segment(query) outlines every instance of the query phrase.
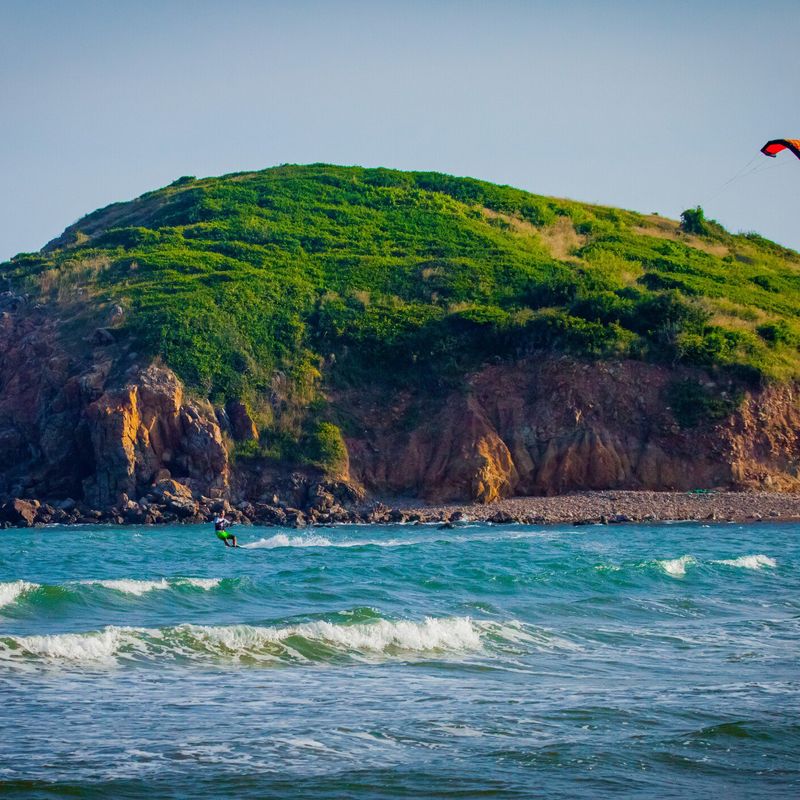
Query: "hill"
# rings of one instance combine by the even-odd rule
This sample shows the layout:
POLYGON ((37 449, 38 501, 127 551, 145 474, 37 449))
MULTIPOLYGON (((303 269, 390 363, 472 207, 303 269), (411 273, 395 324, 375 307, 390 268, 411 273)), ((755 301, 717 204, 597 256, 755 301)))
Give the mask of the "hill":
MULTIPOLYGON (((163 369, 162 382, 185 388, 200 417, 215 425, 233 472, 217 482, 247 496, 256 473, 283 474, 294 468, 315 469, 379 490, 487 498, 518 491, 558 491, 587 485, 678 485, 680 447, 661 478, 657 468, 582 469, 583 478, 546 479, 540 462, 548 442, 567 433, 565 420, 523 457, 500 433, 500 417, 484 420, 498 438, 481 457, 478 431, 468 456, 449 459, 438 479, 431 470, 448 424, 440 415, 458 403, 475 403, 476 386, 491 394, 489 379, 537 404, 553 398, 553 382, 569 376, 590 406, 610 364, 627 377, 600 402, 604 414, 625 408, 636 417, 634 396, 641 397, 651 422, 664 413, 689 438, 733 425, 749 402, 789 392, 800 372, 800 255, 753 234, 734 235, 690 209, 680 223, 665 218, 529 194, 514 188, 434 173, 311 164, 206 179, 184 178, 132 201, 108 206, 79 220, 37 254, 21 254, 0 267, 8 286, 4 373, 20 357, 18 343, 39 337, 39 349, 66 361, 60 378, 91 374, 96 386, 72 412, 73 429, 87 428, 76 477, 59 489, 110 501, 120 493, 114 477, 107 491, 98 490, 97 461, 103 461, 92 422, 105 393, 155 381, 152 370, 163 369), (416 436, 431 442, 413 476, 394 478, 370 454, 380 440, 392 453, 416 436), (506 475, 501 481, 471 464, 475 459, 506 475), (519 477, 526 470, 538 475, 527 482, 519 477)), ((9 455, 35 440, 40 474, 54 472, 40 439, 51 395, 35 389, 38 419, 19 423, 19 393, 7 380, 0 390, 9 455)), ((168 448, 166 460, 133 431, 134 450, 150 451, 147 469, 141 469, 142 453, 132 452, 127 494, 138 494, 162 468, 191 481, 198 476, 168 448)), ((573 424, 591 452, 602 433, 576 405, 573 424)), ((721 483, 735 482, 730 453, 706 454, 721 483)), ((38 488, 8 484, 7 494, 57 491, 49 477, 38 488)), ((492 402, 484 398, 479 411, 459 411, 461 420, 486 417, 492 402)), ((781 450, 781 475, 790 475, 791 447, 781 450)), ((695 473, 696 482, 711 481, 711 473, 695 473)), ((628 444, 603 447, 628 452, 628 444)), ((564 406, 541 416, 554 419, 564 406)))

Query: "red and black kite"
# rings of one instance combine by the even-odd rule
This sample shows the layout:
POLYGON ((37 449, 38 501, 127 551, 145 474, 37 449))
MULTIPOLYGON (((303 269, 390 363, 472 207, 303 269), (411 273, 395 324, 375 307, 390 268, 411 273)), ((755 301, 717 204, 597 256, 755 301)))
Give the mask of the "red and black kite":
POLYGON ((800 139, 777 139, 769 141, 761 148, 761 152, 765 155, 774 158, 779 153, 785 149, 790 150, 794 155, 800 159, 800 139))

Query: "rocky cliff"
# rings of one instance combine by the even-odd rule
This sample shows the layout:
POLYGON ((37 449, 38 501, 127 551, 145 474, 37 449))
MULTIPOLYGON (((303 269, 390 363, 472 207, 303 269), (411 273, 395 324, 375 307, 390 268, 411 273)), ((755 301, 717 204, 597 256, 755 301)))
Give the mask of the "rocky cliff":
POLYGON ((433 398, 421 387, 393 391, 373 385, 329 392, 331 414, 345 426, 349 470, 333 482, 320 471, 251 457, 233 463, 229 453, 236 443, 257 433, 243 406, 223 409, 188 393, 173 371, 156 363, 128 366, 110 339, 100 346, 94 333, 79 357, 65 350, 63 324, 42 308, 33 308, 22 298, 6 294, 0 324, 0 485, 10 521, 110 519, 153 522, 162 519, 202 519, 216 507, 235 505, 246 516, 286 525, 308 517, 325 521, 348 518, 345 507, 369 496, 406 495, 434 501, 469 500, 485 503, 517 495, 551 495, 575 490, 611 488, 673 490, 719 487, 798 490, 800 407, 796 386, 782 383, 746 393, 732 413, 718 422, 682 428, 665 399, 670 385, 683 375, 702 382, 711 391, 724 391, 706 374, 630 361, 584 361, 552 354, 484 367, 468 376, 459 390, 433 398), (28 508, 20 499, 39 503, 28 508))

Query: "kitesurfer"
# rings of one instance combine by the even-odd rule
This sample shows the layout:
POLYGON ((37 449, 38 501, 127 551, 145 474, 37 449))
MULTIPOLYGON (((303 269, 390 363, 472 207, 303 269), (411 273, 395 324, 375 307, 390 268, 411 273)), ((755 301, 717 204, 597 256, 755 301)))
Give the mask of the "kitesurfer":
POLYGON ((226 547, 238 547, 236 536, 227 530, 233 523, 226 518, 223 511, 215 516, 213 522, 215 531, 218 538, 223 541, 226 547))

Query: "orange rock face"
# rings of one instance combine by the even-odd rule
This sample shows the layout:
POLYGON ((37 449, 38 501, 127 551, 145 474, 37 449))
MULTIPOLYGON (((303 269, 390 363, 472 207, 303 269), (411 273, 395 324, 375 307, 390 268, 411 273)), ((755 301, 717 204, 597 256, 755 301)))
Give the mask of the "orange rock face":
POLYGON ((552 495, 576 490, 618 488, 663 490, 720 487, 770 487, 786 491, 800 489, 800 408, 795 387, 772 387, 746 397, 740 410, 722 422, 681 430, 665 401, 666 389, 676 372, 638 362, 586 363, 564 358, 550 358, 485 368, 469 378, 467 395, 453 394, 435 405, 408 391, 388 399, 361 391, 336 398, 358 417, 363 435, 348 438, 352 475, 372 492, 410 494, 437 501, 467 499, 487 502, 514 495, 552 495), (419 421, 409 430, 402 420, 410 417, 419 421))
POLYGON ((228 456, 212 408, 185 400, 182 386, 173 373, 165 368, 151 366, 139 373, 124 388, 107 392, 87 407, 96 466, 95 474, 85 482, 84 491, 90 503, 102 506, 121 502, 122 495, 135 496, 138 490, 158 479, 162 470, 192 481, 206 494, 222 493, 227 489, 229 477, 228 456))

